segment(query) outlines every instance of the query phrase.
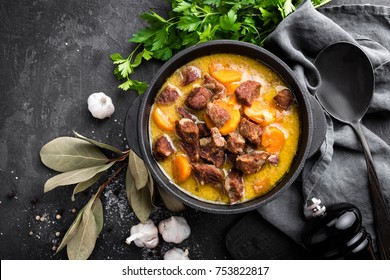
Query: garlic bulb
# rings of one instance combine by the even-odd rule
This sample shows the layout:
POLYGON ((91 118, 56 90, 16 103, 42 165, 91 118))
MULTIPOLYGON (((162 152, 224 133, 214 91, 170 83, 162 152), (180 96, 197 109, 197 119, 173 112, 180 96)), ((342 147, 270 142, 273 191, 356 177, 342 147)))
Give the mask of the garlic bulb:
POLYGON ((87 101, 88 105, 88 109, 95 118, 102 119, 109 117, 114 113, 115 109, 111 98, 102 92, 97 92, 99 93, 94 93, 89 96, 87 101))
POLYGON ((160 222, 158 227, 159 231, 163 238, 166 242, 173 242, 177 244, 181 243, 184 240, 189 237, 189 236, 191 232, 190 228, 184 218, 176 216, 172 216, 171 218, 164 220, 160 222))
POLYGON ((164 255, 164 260, 189 260, 189 256, 188 258, 189 252, 187 248, 184 252, 182 249, 178 248, 175 247, 167 251, 164 255))
POLYGON ((131 236, 126 239, 126 243, 130 245, 133 240, 135 244, 135 245, 139 247, 154 248, 158 245, 159 242, 158 233, 157 227, 154 225, 153 221, 149 219, 145 223, 145 224, 140 223, 132 227, 131 228, 130 232, 131 236))

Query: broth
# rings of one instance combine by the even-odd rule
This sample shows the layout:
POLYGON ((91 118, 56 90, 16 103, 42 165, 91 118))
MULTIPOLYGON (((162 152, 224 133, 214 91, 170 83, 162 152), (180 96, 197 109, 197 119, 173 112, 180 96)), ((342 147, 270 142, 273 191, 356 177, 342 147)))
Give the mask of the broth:
MULTIPOLYGON (((181 189, 199 199, 214 203, 238 203, 256 198, 270 191, 289 170, 297 150, 300 132, 300 124, 297 104, 294 98, 287 104, 287 108, 283 108, 285 100, 279 98, 282 91, 293 95, 279 75, 265 65, 258 61, 244 56, 232 54, 214 54, 198 58, 177 69, 167 80, 156 95, 156 100, 152 107, 149 123, 149 129, 152 146, 157 162, 168 178, 181 189), (178 110, 184 109, 196 123, 205 123, 209 129, 216 126, 216 122, 222 122, 217 128, 226 142, 232 137, 232 133, 245 140, 243 151, 233 153, 224 146, 219 148, 224 150, 222 166, 218 167, 222 172, 224 179, 220 182, 203 183, 194 171, 196 163, 215 165, 211 160, 200 157, 193 160, 177 131, 177 124, 184 116, 178 110), (203 99, 197 96, 193 102, 189 102, 189 95, 196 88, 206 88, 205 74, 211 75, 213 81, 223 86, 222 92, 217 93, 215 88, 207 86, 207 90, 211 91, 211 96, 207 103, 210 107, 193 109, 199 105, 196 101, 203 99), (244 188, 239 197, 232 197, 232 192, 223 186, 227 185, 226 177, 233 168, 237 170, 244 188), (263 153, 267 157, 260 169, 255 172, 248 170, 249 166, 241 155, 263 153), (165 144, 173 148, 170 155, 166 156, 156 153, 156 142, 161 138, 166 138, 165 144), (242 95, 240 90, 247 81, 252 81, 246 84, 250 87, 260 84, 259 95, 254 91, 256 95, 247 102, 245 90, 242 95), (245 134, 249 131, 242 127, 248 122, 250 127, 254 125, 261 131, 259 139, 254 140, 245 134), (222 109, 229 113, 230 119, 223 123, 225 119, 213 116, 213 108, 222 109), (201 77, 183 74, 185 70, 196 72, 201 77), (177 93, 173 94, 167 93, 167 87, 177 93), (183 86, 183 81, 189 83, 183 86)), ((215 145, 213 138, 215 128, 213 134, 197 141, 192 145, 210 144, 215 145)), ((237 194, 237 190, 233 189, 233 196, 237 194)), ((207 100, 208 92, 204 89, 207 100)))

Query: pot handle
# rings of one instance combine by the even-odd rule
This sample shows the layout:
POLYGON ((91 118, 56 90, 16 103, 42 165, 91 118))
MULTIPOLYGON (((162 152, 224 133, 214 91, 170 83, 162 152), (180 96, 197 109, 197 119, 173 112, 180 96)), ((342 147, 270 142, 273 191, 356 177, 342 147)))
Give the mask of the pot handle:
POLYGON ((133 102, 128 111, 126 115, 125 122, 125 132, 128 143, 130 148, 140 157, 141 157, 141 150, 139 145, 138 128, 138 121, 139 111, 142 99, 142 97, 138 96, 133 102))
POLYGON ((311 107, 311 111, 313 119, 313 133, 311 145, 309 152, 309 157, 313 156, 319 149, 323 142, 324 142, 327 128, 326 120, 324 112, 321 106, 314 96, 310 95, 309 93, 309 98, 311 107))

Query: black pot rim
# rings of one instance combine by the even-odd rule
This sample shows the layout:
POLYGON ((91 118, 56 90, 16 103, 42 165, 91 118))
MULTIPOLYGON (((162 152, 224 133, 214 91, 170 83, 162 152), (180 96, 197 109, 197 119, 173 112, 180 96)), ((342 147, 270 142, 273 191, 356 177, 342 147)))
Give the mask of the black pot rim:
POLYGON ((185 204, 193 208, 206 212, 222 214, 231 214, 240 213, 256 209, 280 196, 297 178, 301 171, 308 156, 313 135, 313 118, 311 112, 311 108, 307 90, 298 80, 293 71, 280 59, 270 52, 256 45, 239 41, 227 40, 214 40, 187 48, 174 56, 163 65, 154 77, 143 97, 140 106, 137 127, 139 144, 141 155, 150 171, 157 184, 174 197, 185 204), (208 55, 215 53, 231 53, 238 54, 252 58, 263 63, 272 69, 281 76, 293 91, 297 99, 300 110, 301 133, 300 137, 298 150, 293 161, 290 169, 287 173, 271 191, 264 195, 254 199, 240 203, 231 205, 225 204, 217 204, 201 200, 194 197, 181 190, 166 177, 160 168, 152 155, 151 146, 149 139, 149 124, 150 108, 153 103, 155 95, 165 81, 176 69, 198 57, 208 55))

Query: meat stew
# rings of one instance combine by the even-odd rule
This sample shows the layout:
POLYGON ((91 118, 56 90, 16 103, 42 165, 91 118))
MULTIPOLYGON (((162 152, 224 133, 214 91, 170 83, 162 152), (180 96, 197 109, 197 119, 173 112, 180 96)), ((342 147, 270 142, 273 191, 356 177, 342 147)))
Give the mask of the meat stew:
POLYGON ((233 204, 253 199, 266 193, 273 188, 288 171, 296 153, 299 141, 300 127, 298 107, 291 91, 278 74, 260 62, 244 56, 232 54, 215 54, 198 58, 180 68, 168 78, 158 93, 151 111, 149 126, 153 155, 166 175, 182 190, 202 200, 214 203, 233 204))

